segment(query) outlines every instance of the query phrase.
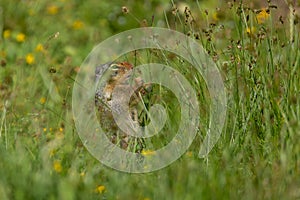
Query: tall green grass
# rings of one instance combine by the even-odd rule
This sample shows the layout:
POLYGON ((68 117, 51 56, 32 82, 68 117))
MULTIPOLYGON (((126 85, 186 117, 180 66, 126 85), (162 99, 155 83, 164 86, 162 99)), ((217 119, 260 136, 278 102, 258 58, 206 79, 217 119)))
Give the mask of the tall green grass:
MULTIPOLYGON (((7 199, 242 199, 296 199, 300 197, 300 123, 299 35, 299 24, 295 13, 282 13, 280 9, 270 8, 261 23, 258 19, 260 12, 241 2, 222 3, 217 10, 203 1, 172 2, 166 1, 140 2, 128 1, 129 14, 124 14, 121 9, 123 5, 118 1, 83 1, 63 0, 50 3, 43 1, 13 1, 0 2, 2 13, 0 25, 3 24, 0 47, 0 199, 7 199), (72 86, 79 66, 94 45, 113 34, 131 28, 135 28, 144 25, 143 18, 149 25, 166 27, 180 31, 198 40, 217 64, 222 74, 227 91, 228 109, 225 127, 219 141, 206 159, 199 159, 197 155, 204 136, 208 117, 209 96, 201 76, 194 73, 188 63, 184 63, 180 58, 169 55, 168 61, 178 70, 191 80, 193 86, 199 93, 200 111, 205 114, 201 120, 198 136, 186 154, 173 164, 159 171, 146 174, 125 174, 106 167, 90 155, 78 137, 72 118, 71 107, 72 86), (27 37, 23 42, 16 39, 21 32, 27 37), (27 62, 28 54, 32 54, 35 59, 33 63, 27 62), (43 49, 35 49, 39 44, 43 45, 43 49), (192 9, 184 9, 185 4, 192 9)), ((137 64, 152 61, 164 63, 167 53, 153 50, 125 58, 132 62, 137 58, 137 64)), ((172 111, 177 106, 171 92, 157 87, 153 99, 163 96, 162 102, 172 111)), ((171 138, 163 137, 153 139, 153 149, 158 145, 163 145, 171 138)), ((176 124, 177 112, 169 122, 176 124)))

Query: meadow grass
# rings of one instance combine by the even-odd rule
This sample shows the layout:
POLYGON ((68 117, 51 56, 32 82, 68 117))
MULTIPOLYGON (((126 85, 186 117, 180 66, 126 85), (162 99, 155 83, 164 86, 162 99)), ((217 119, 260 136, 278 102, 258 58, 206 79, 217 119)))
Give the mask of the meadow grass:
MULTIPOLYGON (((1 27, 0 56, 0 199, 242 199, 300 199, 300 109, 299 30, 298 17, 294 11, 292 3, 288 12, 282 12, 271 3, 269 9, 255 10, 243 2, 215 3, 206 4, 201 1, 178 2, 174 1, 128 1, 127 7, 130 12, 122 12, 122 4, 118 1, 86 1, 64 0, 50 2, 42 1, 29 1, 5 0, 0 3, 0 23, 1 27), (226 123, 220 139, 206 159, 198 159, 199 147, 206 133, 209 99, 204 81, 188 63, 173 55, 153 50, 139 52, 120 58, 141 64, 153 61, 173 64, 174 68, 190 79, 193 86, 199 93, 200 110, 202 115, 198 136, 186 154, 170 166, 158 171, 146 174, 129 174, 118 172, 103 165, 90 155, 77 135, 72 116, 72 87, 81 63, 95 45, 115 33, 142 26, 160 26, 180 31, 194 38, 202 45, 217 64, 226 85, 228 102, 226 123)), ((159 99, 173 115, 166 129, 172 132, 178 120, 177 103, 170 91, 156 87, 149 101, 159 99)), ((165 144, 171 137, 155 137, 148 145, 149 150, 165 144)))

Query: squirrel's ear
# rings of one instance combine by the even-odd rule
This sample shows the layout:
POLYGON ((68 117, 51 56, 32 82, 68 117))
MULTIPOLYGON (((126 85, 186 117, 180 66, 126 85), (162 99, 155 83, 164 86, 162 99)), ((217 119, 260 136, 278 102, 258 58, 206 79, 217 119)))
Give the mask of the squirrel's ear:
POLYGON ((121 65, 125 67, 127 69, 132 69, 133 67, 133 65, 128 62, 122 62, 121 65))

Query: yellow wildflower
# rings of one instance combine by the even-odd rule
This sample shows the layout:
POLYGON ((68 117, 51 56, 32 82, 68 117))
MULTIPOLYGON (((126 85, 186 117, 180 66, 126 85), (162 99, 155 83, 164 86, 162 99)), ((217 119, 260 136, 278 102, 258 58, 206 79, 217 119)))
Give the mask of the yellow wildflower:
POLYGON ((186 151, 186 154, 188 157, 192 157, 193 156, 193 152, 192 151, 188 151, 187 153, 186 151))
POLYGON ((45 50, 43 45, 40 43, 36 46, 35 50, 39 52, 43 52, 45 50))
POLYGON ((35 60, 34 56, 30 53, 26 55, 26 63, 30 65, 34 63, 35 61, 35 60))
POLYGON ((250 34, 251 33, 251 29, 248 27, 246 30, 246 32, 250 34))
POLYGON ((43 128, 43 131, 46 132, 47 130, 47 128, 43 128))
POLYGON ((25 40, 25 36, 26 38, 25 34, 21 33, 17 34, 16 38, 17 42, 24 42, 25 40))
POLYGON ((33 9, 29 9, 28 14, 31 16, 35 15, 35 11, 33 9))
POLYGON ((0 50, 0 55, 1 57, 6 58, 7 55, 5 51, 3 49, 1 52, 0 50))
POLYGON ((250 27, 252 28, 248 27, 246 30, 247 33, 249 34, 253 34, 255 31, 256 30, 255 27, 250 27))
POLYGON ((63 132, 64 129, 61 127, 59 129, 60 132, 63 132))
POLYGON ((4 38, 6 39, 10 37, 11 35, 11 31, 7 29, 8 30, 4 30, 3 35, 4 38))
POLYGON ((97 187, 95 191, 98 193, 102 193, 106 190, 105 186, 101 185, 97 186, 97 187))
POLYGON ((62 172, 62 167, 61 162, 56 160, 57 161, 54 161, 53 165, 53 169, 57 172, 59 173, 62 172))
POLYGON ((74 30, 75 29, 81 29, 84 25, 85 24, 81 21, 79 20, 75 20, 77 21, 74 21, 72 26, 74 30))
POLYGON ((212 17, 214 21, 218 21, 219 19, 218 13, 216 12, 214 12, 212 16, 212 17))
POLYGON ((54 5, 51 5, 47 7, 47 13, 51 15, 54 15, 58 13, 58 7, 54 5))
POLYGON ((56 151, 55 149, 51 149, 49 153, 50 158, 51 158, 55 155, 56 151))
POLYGON ((268 10, 264 8, 265 9, 263 9, 258 13, 256 17, 257 19, 258 24, 261 24, 265 22, 265 20, 267 20, 270 16, 269 12, 268 10))
POLYGON ((147 150, 142 150, 141 154, 145 156, 150 155, 154 155, 155 153, 155 151, 147 150))
POLYGON ((40 98, 40 103, 43 104, 46 102, 46 98, 45 97, 41 97, 43 98, 40 98))
POLYGON ((80 173, 80 176, 83 177, 85 176, 85 172, 84 171, 80 173))

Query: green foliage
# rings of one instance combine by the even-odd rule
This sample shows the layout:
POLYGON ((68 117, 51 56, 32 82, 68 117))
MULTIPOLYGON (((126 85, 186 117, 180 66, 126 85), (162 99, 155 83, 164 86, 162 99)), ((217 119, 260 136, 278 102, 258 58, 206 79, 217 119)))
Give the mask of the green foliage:
MULTIPOLYGON (((204 1, 170 1, 164 0, 146 1, 121 1, 91 0, 87 1, 73 0, 42 1, 24 0, 5 0, 0 2, 0 34, 0 149, 0 199, 209 199, 295 199, 300 197, 300 130, 300 112, 299 27, 297 14, 292 10, 276 9, 271 2, 269 9, 257 10, 245 3, 233 2, 219 4, 211 0, 209 4, 204 1), (116 33, 141 26, 166 27, 180 31, 199 41, 218 65, 227 88, 228 106, 226 125, 220 140, 206 159, 198 159, 197 154, 206 132, 209 115, 209 96, 203 79, 183 60, 171 54, 150 50, 127 55, 122 59, 138 65, 149 62, 171 63, 174 68, 186 76, 198 93, 202 116, 199 128, 199 134, 189 150, 182 158, 167 168, 148 174, 126 174, 107 168, 90 155, 77 135, 72 118, 71 106, 72 86, 80 65, 94 46, 106 38, 116 33), (122 12, 122 6, 126 6, 130 12, 122 12)), ((144 104, 149 105, 154 102, 163 103, 172 117, 164 129, 171 134, 157 137, 147 143, 149 150, 159 148, 172 139, 180 114, 177 101, 172 93, 165 88, 154 86, 152 95, 144 104)))

